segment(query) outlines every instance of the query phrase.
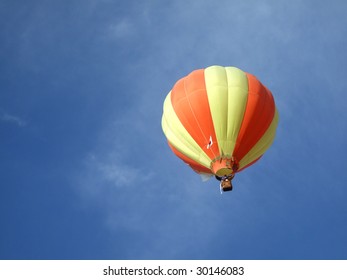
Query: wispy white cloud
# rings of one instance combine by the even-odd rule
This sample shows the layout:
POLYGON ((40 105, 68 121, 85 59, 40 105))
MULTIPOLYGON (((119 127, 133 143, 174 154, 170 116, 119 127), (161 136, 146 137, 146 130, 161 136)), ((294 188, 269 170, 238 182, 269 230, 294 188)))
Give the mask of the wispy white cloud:
POLYGON ((142 168, 138 166, 125 163, 120 159, 121 157, 117 155, 115 151, 112 151, 113 158, 104 157, 101 154, 97 155, 90 155, 85 161, 86 172, 90 174, 94 177, 94 181, 98 181, 97 186, 92 182, 90 181, 91 187, 98 187, 101 185, 106 185, 117 188, 122 187, 127 187, 131 185, 136 183, 141 184, 151 179, 153 173, 146 171, 142 168))
POLYGON ((111 24, 108 27, 107 33, 110 38, 119 39, 125 38, 130 36, 134 34, 135 30, 135 28, 132 22, 129 18, 124 18, 120 20, 111 24))
POLYGON ((27 125, 27 121, 17 116, 10 114, 9 114, 5 112, 0 112, 0 119, 3 123, 4 122, 15 125, 21 127, 23 127, 27 125))

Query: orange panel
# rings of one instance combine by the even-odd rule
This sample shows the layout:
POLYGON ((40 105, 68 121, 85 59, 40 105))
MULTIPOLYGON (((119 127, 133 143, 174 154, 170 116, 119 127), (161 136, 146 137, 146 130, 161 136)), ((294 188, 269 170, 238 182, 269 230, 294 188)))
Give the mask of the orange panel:
POLYGON ((171 102, 177 116, 187 131, 206 154, 212 159, 219 155, 219 150, 216 138, 212 119, 207 95, 206 90, 204 74, 204 69, 200 69, 192 72, 187 76, 178 81, 173 88, 171 92, 171 102), (212 136, 213 145, 208 149, 207 149, 210 139, 212 136))
POLYGON ((236 143, 233 155, 240 161, 252 148, 260 139, 270 125, 275 113, 275 104, 271 92, 256 79, 256 77, 250 74, 246 73, 248 79, 249 93, 245 113, 236 143))

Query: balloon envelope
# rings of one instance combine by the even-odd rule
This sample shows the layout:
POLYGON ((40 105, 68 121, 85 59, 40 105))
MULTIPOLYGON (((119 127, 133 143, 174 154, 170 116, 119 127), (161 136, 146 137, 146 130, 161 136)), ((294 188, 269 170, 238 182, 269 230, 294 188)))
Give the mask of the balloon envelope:
POLYGON ((274 139, 278 122, 278 114, 272 94, 256 77, 235 67, 212 66, 205 69, 196 70, 176 82, 174 86, 165 99, 163 109, 162 128, 170 147, 175 154, 197 172, 221 176, 236 173, 256 162, 271 145, 274 139))

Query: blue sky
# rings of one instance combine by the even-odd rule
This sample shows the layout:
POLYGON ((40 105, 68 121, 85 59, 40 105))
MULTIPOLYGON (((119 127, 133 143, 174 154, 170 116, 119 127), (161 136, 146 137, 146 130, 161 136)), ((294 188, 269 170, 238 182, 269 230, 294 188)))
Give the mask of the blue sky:
POLYGON ((93 0, 41 1, 4 0, 0 4, 0 259, 347 259, 347 174, 346 170, 347 140, 347 53, 347 1, 339 1, 238 1, 234 0, 130 1, 93 0), (213 180, 203 183, 199 177, 174 156, 168 147, 160 125, 164 98, 177 80, 195 69, 204 68, 211 65, 236 66, 257 76, 273 93, 280 115, 279 126, 274 144, 259 162, 234 178, 234 192, 220 195, 218 182, 213 180))

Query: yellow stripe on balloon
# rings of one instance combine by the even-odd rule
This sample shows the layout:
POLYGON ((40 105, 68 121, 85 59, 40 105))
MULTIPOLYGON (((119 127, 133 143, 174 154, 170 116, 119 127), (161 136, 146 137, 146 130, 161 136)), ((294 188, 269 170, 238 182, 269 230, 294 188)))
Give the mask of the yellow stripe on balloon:
POLYGON ((236 142, 237 137, 241 126, 247 102, 248 92, 248 82, 246 74, 240 69, 233 67, 212 66, 205 69, 205 80, 208 98, 217 140, 221 155, 232 155, 236 142))

